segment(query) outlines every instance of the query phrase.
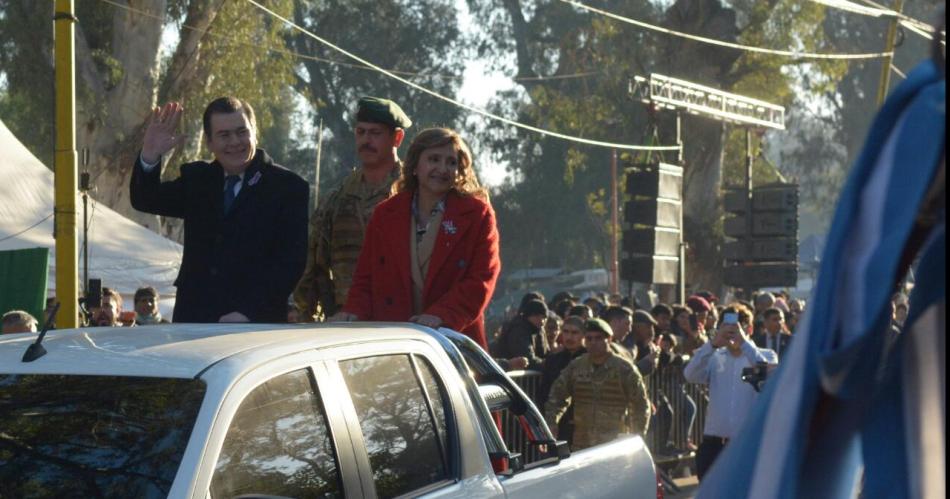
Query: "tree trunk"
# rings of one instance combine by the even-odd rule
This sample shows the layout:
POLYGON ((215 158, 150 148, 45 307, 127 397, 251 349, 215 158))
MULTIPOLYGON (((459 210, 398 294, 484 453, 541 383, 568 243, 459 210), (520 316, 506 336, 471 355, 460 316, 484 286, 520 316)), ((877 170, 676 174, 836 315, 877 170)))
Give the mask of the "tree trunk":
MULTIPOLYGON (((114 82, 97 69, 82 32, 77 30, 77 63, 85 90, 92 94, 92 105, 77 107, 77 144, 89 150, 91 180, 95 199, 121 214, 154 230, 159 228, 157 217, 136 211, 129 205, 128 184, 132 166, 141 144, 144 123, 155 103, 158 72, 157 62, 163 25, 155 19, 133 11, 117 10, 113 17, 113 57, 121 75, 114 82)), ((165 0, 131 0, 129 7, 160 16, 166 11, 165 0)))
MULTIPOLYGON (((720 246, 722 236, 716 230, 721 215, 720 198, 725 133, 723 125, 715 120, 684 114, 682 131, 685 149, 684 188, 684 237, 688 246, 686 262, 688 289, 713 288, 721 285, 722 261, 720 246)), ((726 77, 738 58, 739 52, 675 38, 667 37, 660 67, 671 76, 714 87, 716 82, 726 81, 726 77)), ((679 0, 667 10, 666 26, 680 31, 699 34, 722 40, 735 40, 738 33, 735 11, 723 8, 720 0, 679 0)))

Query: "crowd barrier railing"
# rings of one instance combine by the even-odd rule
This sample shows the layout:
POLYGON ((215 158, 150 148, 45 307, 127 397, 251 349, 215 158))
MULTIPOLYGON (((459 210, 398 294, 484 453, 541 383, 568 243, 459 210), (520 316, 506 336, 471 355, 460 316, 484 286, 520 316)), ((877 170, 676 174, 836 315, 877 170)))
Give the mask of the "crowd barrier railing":
MULTIPOLYGON (((681 365, 666 365, 658 368, 645 379, 654 412, 645 440, 656 462, 661 463, 691 458, 690 443, 698 445, 702 438, 702 432, 708 401, 706 386, 686 382, 681 365)), ((531 446, 517 417, 506 411, 501 411, 501 433, 511 452, 519 452, 526 464, 537 460, 542 456, 531 446)), ((509 376, 536 404, 543 413, 544 401, 538 400, 542 376, 541 372, 532 370, 507 372, 509 376)))

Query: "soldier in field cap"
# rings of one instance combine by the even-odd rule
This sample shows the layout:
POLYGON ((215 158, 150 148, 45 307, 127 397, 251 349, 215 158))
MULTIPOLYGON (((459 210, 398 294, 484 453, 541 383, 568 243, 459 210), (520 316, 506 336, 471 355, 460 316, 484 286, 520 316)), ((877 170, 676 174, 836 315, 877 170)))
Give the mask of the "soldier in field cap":
POLYGON ((393 182, 399 178, 401 166, 397 151, 405 136, 405 130, 411 126, 411 120, 394 101, 374 97, 363 97, 358 102, 354 123, 354 135, 360 164, 320 205, 311 218, 307 264, 303 275, 294 292, 294 301, 304 321, 322 320, 336 313, 344 304, 364 239, 366 226, 377 204, 389 197, 393 182))
POLYGON ((572 403, 574 408, 573 417, 574 430, 572 448, 578 450, 611 441, 621 433, 638 433, 645 436, 649 424, 650 403, 642 376, 635 366, 626 359, 614 353, 609 347, 613 333, 611 326, 603 319, 588 319, 584 325, 584 346, 588 352, 571 361, 554 382, 545 405, 545 417, 552 431, 557 432, 558 423, 572 403))

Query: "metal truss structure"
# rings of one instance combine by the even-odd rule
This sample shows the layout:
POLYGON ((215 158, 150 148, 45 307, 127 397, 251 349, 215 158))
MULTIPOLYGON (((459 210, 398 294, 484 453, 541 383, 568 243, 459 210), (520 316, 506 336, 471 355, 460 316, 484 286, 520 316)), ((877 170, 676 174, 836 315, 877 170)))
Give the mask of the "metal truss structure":
POLYGON ((690 113, 737 124, 785 130, 785 108, 771 103, 727 92, 690 82, 653 73, 649 78, 635 76, 632 91, 635 97, 645 102, 650 102, 665 108, 676 110, 684 110, 690 113))

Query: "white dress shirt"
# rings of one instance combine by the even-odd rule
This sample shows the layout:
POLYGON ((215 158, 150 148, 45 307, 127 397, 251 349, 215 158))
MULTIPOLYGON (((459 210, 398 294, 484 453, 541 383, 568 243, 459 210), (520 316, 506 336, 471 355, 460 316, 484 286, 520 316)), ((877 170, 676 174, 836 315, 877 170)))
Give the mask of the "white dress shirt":
POLYGON ((725 347, 714 349, 711 342, 706 343, 694 352, 693 358, 689 361, 684 370, 685 379, 692 383, 709 385, 709 402, 706 414, 704 433, 706 435, 731 439, 737 435, 758 394, 752 386, 741 379, 742 368, 755 366, 757 362, 778 364, 778 358, 774 351, 757 347, 750 341, 743 342, 741 355, 735 356, 725 347))
MULTIPOLYGON (((144 160, 140 152, 139 162, 141 163, 143 170, 147 173, 153 170, 157 166, 161 163, 161 157, 158 162, 153 163, 149 163, 144 160)), ((236 198, 242 187, 244 174, 243 172, 238 175, 241 181, 236 183, 233 189, 233 193, 236 198)))

